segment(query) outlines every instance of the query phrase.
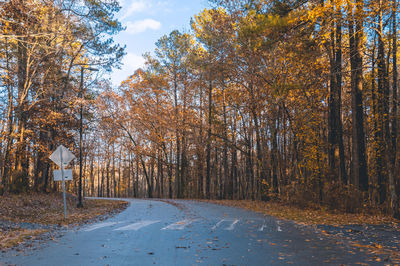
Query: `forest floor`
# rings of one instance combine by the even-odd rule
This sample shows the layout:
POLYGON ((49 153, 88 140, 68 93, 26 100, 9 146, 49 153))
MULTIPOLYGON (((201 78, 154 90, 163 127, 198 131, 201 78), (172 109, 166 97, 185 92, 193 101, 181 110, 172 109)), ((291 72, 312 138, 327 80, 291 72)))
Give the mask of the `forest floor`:
POLYGON ((127 207, 128 203, 124 201, 94 200, 84 200, 84 208, 77 208, 77 197, 73 195, 67 194, 67 219, 64 219, 63 208, 63 199, 61 193, 42 194, 36 193, 28 193, 30 194, 10 195, 6 195, 0 196, 0 251, 4 251, 8 248, 14 247, 20 244, 31 240, 43 238, 52 238, 56 231, 69 228, 96 220, 102 220, 121 211, 127 207))
POLYGON ((242 200, 203 200, 206 202, 241 208, 253 211, 281 219, 288 220, 307 226, 311 226, 323 235, 335 239, 339 243, 345 242, 352 246, 356 247, 374 257, 373 260, 380 262, 382 255, 396 264, 400 266, 400 221, 388 216, 380 214, 371 214, 366 211, 363 213, 345 213, 338 211, 330 211, 323 208, 308 208, 304 209, 295 206, 277 202, 269 202, 242 200))

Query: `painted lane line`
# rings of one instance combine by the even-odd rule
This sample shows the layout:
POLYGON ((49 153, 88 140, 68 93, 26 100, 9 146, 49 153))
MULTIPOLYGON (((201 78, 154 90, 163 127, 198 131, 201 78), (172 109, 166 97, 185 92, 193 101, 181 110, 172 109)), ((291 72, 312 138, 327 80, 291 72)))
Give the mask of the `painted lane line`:
POLYGON ((107 227, 117 224, 117 222, 106 222, 98 224, 97 224, 90 226, 87 228, 82 231, 88 232, 98 229, 105 227, 107 227))
POLYGON ((219 228, 219 225, 225 221, 227 220, 225 219, 220 220, 217 224, 215 224, 212 228, 212 230, 215 230, 218 226, 219 228))
POLYGON ((223 219, 221 220, 216 224, 212 227, 212 230, 214 230, 219 227, 222 223, 227 222, 231 222, 231 224, 223 230, 233 230, 235 226, 239 221, 238 219, 223 219))
POLYGON ((194 222, 196 220, 190 220, 187 219, 180 221, 169 225, 161 229, 162 230, 182 230, 187 226, 194 222))
POLYGON ((282 230, 280 226, 280 222, 279 221, 275 222, 277 223, 277 231, 279 232, 283 231, 282 230))
POLYGON ((265 227, 266 228, 267 227, 265 223, 264 223, 260 229, 257 231, 263 231, 265 227))
POLYGON ((161 222, 158 220, 146 220, 148 221, 144 221, 138 222, 125 226, 115 229, 114 231, 120 231, 131 230, 136 231, 142 228, 150 225, 156 223, 161 222))
POLYGON ((239 221, 238 219, 235 219, 229 227, 225 228, 225 230, 233 230, 235 226, 239 221))

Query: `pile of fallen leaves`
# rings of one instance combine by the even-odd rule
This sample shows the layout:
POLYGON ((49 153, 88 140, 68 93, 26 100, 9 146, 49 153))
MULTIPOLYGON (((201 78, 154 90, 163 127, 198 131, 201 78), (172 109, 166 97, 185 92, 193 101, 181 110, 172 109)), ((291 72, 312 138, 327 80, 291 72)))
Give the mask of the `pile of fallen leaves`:
POLYGON ((399 221, 391 217, 378 214, 357 213, 357 214, 338 212, 340 211, 329 211, 323 208, 314 208, 302 209, 295 206, 277 202, 268 202, 244 200, 213 200, 208 202, 229 206, 238 207, 261 213, 283 219, 291 220, 300 223, 309 225, 316 224, 341 225, 347 224, 381 224, 398 223, 399 221))
POLYGON ((45 225, 54 225, 65 226, 82 224, 102 215, 115 213, 122 210, 127 207, 128 203, 123 201, 97 200, 84 200, 84 208, 77 208, 77 197, 73 195, 67 195, 67 219, 64 219, 63 199, 61 193, 42 194, 38 193, 31 193, 27 194, 13 195, 14 194, 0 196, 0 221, 6 221, 15 223, 17 225, 11 228, 4 228, 0 227, 0 249, 10 247, 47 231, 46 229, 26 229, 18 226, 18 223, 29 223, 45 225))

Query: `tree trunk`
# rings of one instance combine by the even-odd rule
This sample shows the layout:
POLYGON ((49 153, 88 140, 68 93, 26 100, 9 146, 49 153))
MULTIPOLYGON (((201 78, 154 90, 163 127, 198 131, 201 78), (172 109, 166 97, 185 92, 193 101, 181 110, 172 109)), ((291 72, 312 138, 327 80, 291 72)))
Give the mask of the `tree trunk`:
POLYGON ((397 60, 397 25, 396 21, 397 9, 397 0, 393 0, 392 15, 392 24, 393 58, 393 74, 392 97, 392 126, 391 143, 388 138, 387 146, 388 144, 389 148, 391 144, 391 151, 388 155, 389 167, 389 183, 390 203, 394 218, 400 218, 400 214, 398 197, 396 189, 396 182, 395 178, 396 172, 396 164, 397 142, 397 123, 398 119, 397 110, 397 81, 398 77, 397 60))
POLYGON ((349 25, 349 37, 351 69, 351 80, 352 110, 352 165, 353 183, 363 191, 368 191, 368 178, 365 149, 365 137, 364 133, 363 110, 362 85, 363 60, 361 55, 363 32, 363 21, 362 17, 363 9, 363 4, 361 0, 356 0, 355 27, 353 18, 350 18, 349 25))
POLYGON ((27 96, 26 91, 27 53, 27 49, 24 43, 24 36, 22 39, 18 41, 18 53, 17 57, 18 73, 18 105, 16 110, 17 126, 17 134, 18 138, 15 159, 16 161, 15 166, 16 170, 20 170, 28 173, 28 166, 26 163, 27 156, 26 151, 26 135, 27 111, 27 102, 26 98, 27 96))
POLYGON ((336 28, 334 23, 332 23, 331 44, 330 62, 331 68, 331 76, 329 101, 328 110, 328 136, 329 150, 328 154, 329 170, 329 177, 331 181, 338 180, 345 184, 347 183, 347 179, 345 167, 344 148, 341 115, 341 106, 342 72, 342 50, 341 43, 342 39, 341 34, 341 23, 340 18, 336 21, 336 28))
POLYGON ((378 180, 378 184, 379 203, 383 203, 386 199, 386 195, 387 183, 386 176, 388 173, 386 158, 386 153, 390 152, 388 147, 386 145, 387 140, 386 136, 388 132, 387 131, 386 125, 389 120, 387 109, 388 100, 386 96, 386 92, 388 83, 388 78, 386 70, 385 56, 383 34, 383 21, 382 0, 380 0, 379 2, 378 31, 377 29, 378 39, 378 52, 377 61, 378 75, 377 104, 377 121, 378 125, 377 132, 377 143, 378 151, 376 155, 379 163, 377 166, 378 180))
POLYGON ((181 173, 180 169, 181 163, 180 159, 181 155, 181 149, 180 136, 179 115, 178 98, 177 91, 178 87, 177 82, 177 75, 175 72, 174 77, 174 96, 175 118, 175 122, 176 150, 176 156, 175 177, 175 183, 177 196, 178 198, 182 198, 182 193, 181 182, 180 173, 181 173))
POLYGON ((223 134, 224 139, 223 148, 223 160, 222 158, 223 165, 223 197, 224 199, 231 198, 232 196, 232 192, 231 187, 232 181, 229 173, 228 158, 228 136, 227 132, 228 130, 226 108, 226 96, 224 80, 222 82, 223 103, 223 127, 224 125, 223 134))
POLYGON ((10 174, 11 166, 11 150, 13 142, 13 136, 12 132, 13 132, 14 119, 13 115, 14 103, 13 99, 14 95, 14 90, 10 80, 10 59, 8 45, 8 38, 5 38, 6 52, 6 60, 7 78, 7 82, 6 86, 7 86, 8 97, 7 120, 7 131, 5 139, 6 139, 5 143, 6 143, 3 160, 2 183, 3 187, 6 187, 8 184, 10 174))
POLYGON ((212 126, 212 83, 210 80, 209 84, 208 93, 208 128, 206 154, 206 198, 210 200, 210 194, 211 174, 211 146, 212 126))

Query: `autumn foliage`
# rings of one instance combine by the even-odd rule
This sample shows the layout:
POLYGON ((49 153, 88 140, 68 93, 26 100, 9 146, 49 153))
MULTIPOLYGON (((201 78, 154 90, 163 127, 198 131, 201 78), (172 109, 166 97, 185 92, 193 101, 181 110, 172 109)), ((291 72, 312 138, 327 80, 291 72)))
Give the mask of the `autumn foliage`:
POLYGON ((154 56, 146 54, 146 68, 137 70, 116 90, 102 94, 98 99, 103 124, 114 129, 115 145, 120 145, 120 151, 137 163, 127 166, 134 175, 129 180, 136 189, 134 196, 142 196, 232 199, 278 199, 304 207, 316 204, 348 212, 358 212, 365 208, 374 208, 398 215, 399 176, 397 74, 397 1, 366 2, 362 1, 259 1, 210 1, 213 7, 196 14, 191 21, 192 30, 187 33, 174 31, 158 40, 154 56))
MULTIPOLYGON (((132 74, 115 90, 105 82, 99 83, 102 93, 91 95, 96 102, 96 111, 86 117, 93 123, 86 128, 85 153, 85 191, 91 195, 108 196, 228 199, 278 200, 304 207, 315 205, 354 213, 369 207, 399 217, 400 174, 397 48, 398 1, 339 1, 212 0, 209 7, 193 17, 190 22, 191 30, 187 32, 173 31, 158 40, 154 53, 145 54, 146 66, 142 69, 132 70, 132 74)), ((31 176, 42 176, 49 162, 41 161, 53 146, 42 149, 40 143, 50 136, 58 137, 53 125, 45 124, 46 131, 36 121, 52 121, 44 113, 72 125, 62 111, 68 110, 68 102, 54 110, 44 101, 33 102, 34 97, 18 102, 23 106, 31 106, 29 118, 19 117, 21 108, 14 108, 15 101, 11 100, 4 111, 11 110, 11 119, 4 115, 3 132, 3 183, 7 184, 12 169, 25 166, 31 176), (24 156, 33 152, 35 156, 24 156)), ((15 87, 14 95, 22 89, 5 78, 2 86, 9 91, 15 87)), ((70 42, 70 53, 61 54, 71 61, 76 42, 70 42)), ((14 45, 14 51, 5 42, 2 50, 18 52, 18 41, 14 45)), ((69 137, 71 147, 76 147, 76 140, 65 130, 64 135, 69 137)), ((3 53, 3 66, 7 64, 7 53, 3 53)), ((48 98, 58 103, 57 94, 48 98)), ((78 49, 79 58, 85 59, 78 49)), ((18 65, 18 57, 12 62, 18 65)))
POLYGON ((80 73, 94 66, 103 71, 108 71, 117 66, 124 50, 109 37, 121 30, 122 26, 113 16, 120 9, 117 1, 50 1, 46 0, 32 1, 13 0, 0 2, 0 89, 1 100, 0 109, 0 195, 7 191, 18 193, 30 190, 47 192, 58 188, 57 184, 52 182, 52 171, 55 167, 48 158, 57 146, 62 144, 76 153, 78 141, 76 132, 79 128, 79 117, 75 116, 83 105, 87 108, 84 114, 85 123, 91 116, 89 109, 93 100, 93 94, 85 83, 88 77, 92 77, 91 73, 85 73, 85 79, 80 73))

